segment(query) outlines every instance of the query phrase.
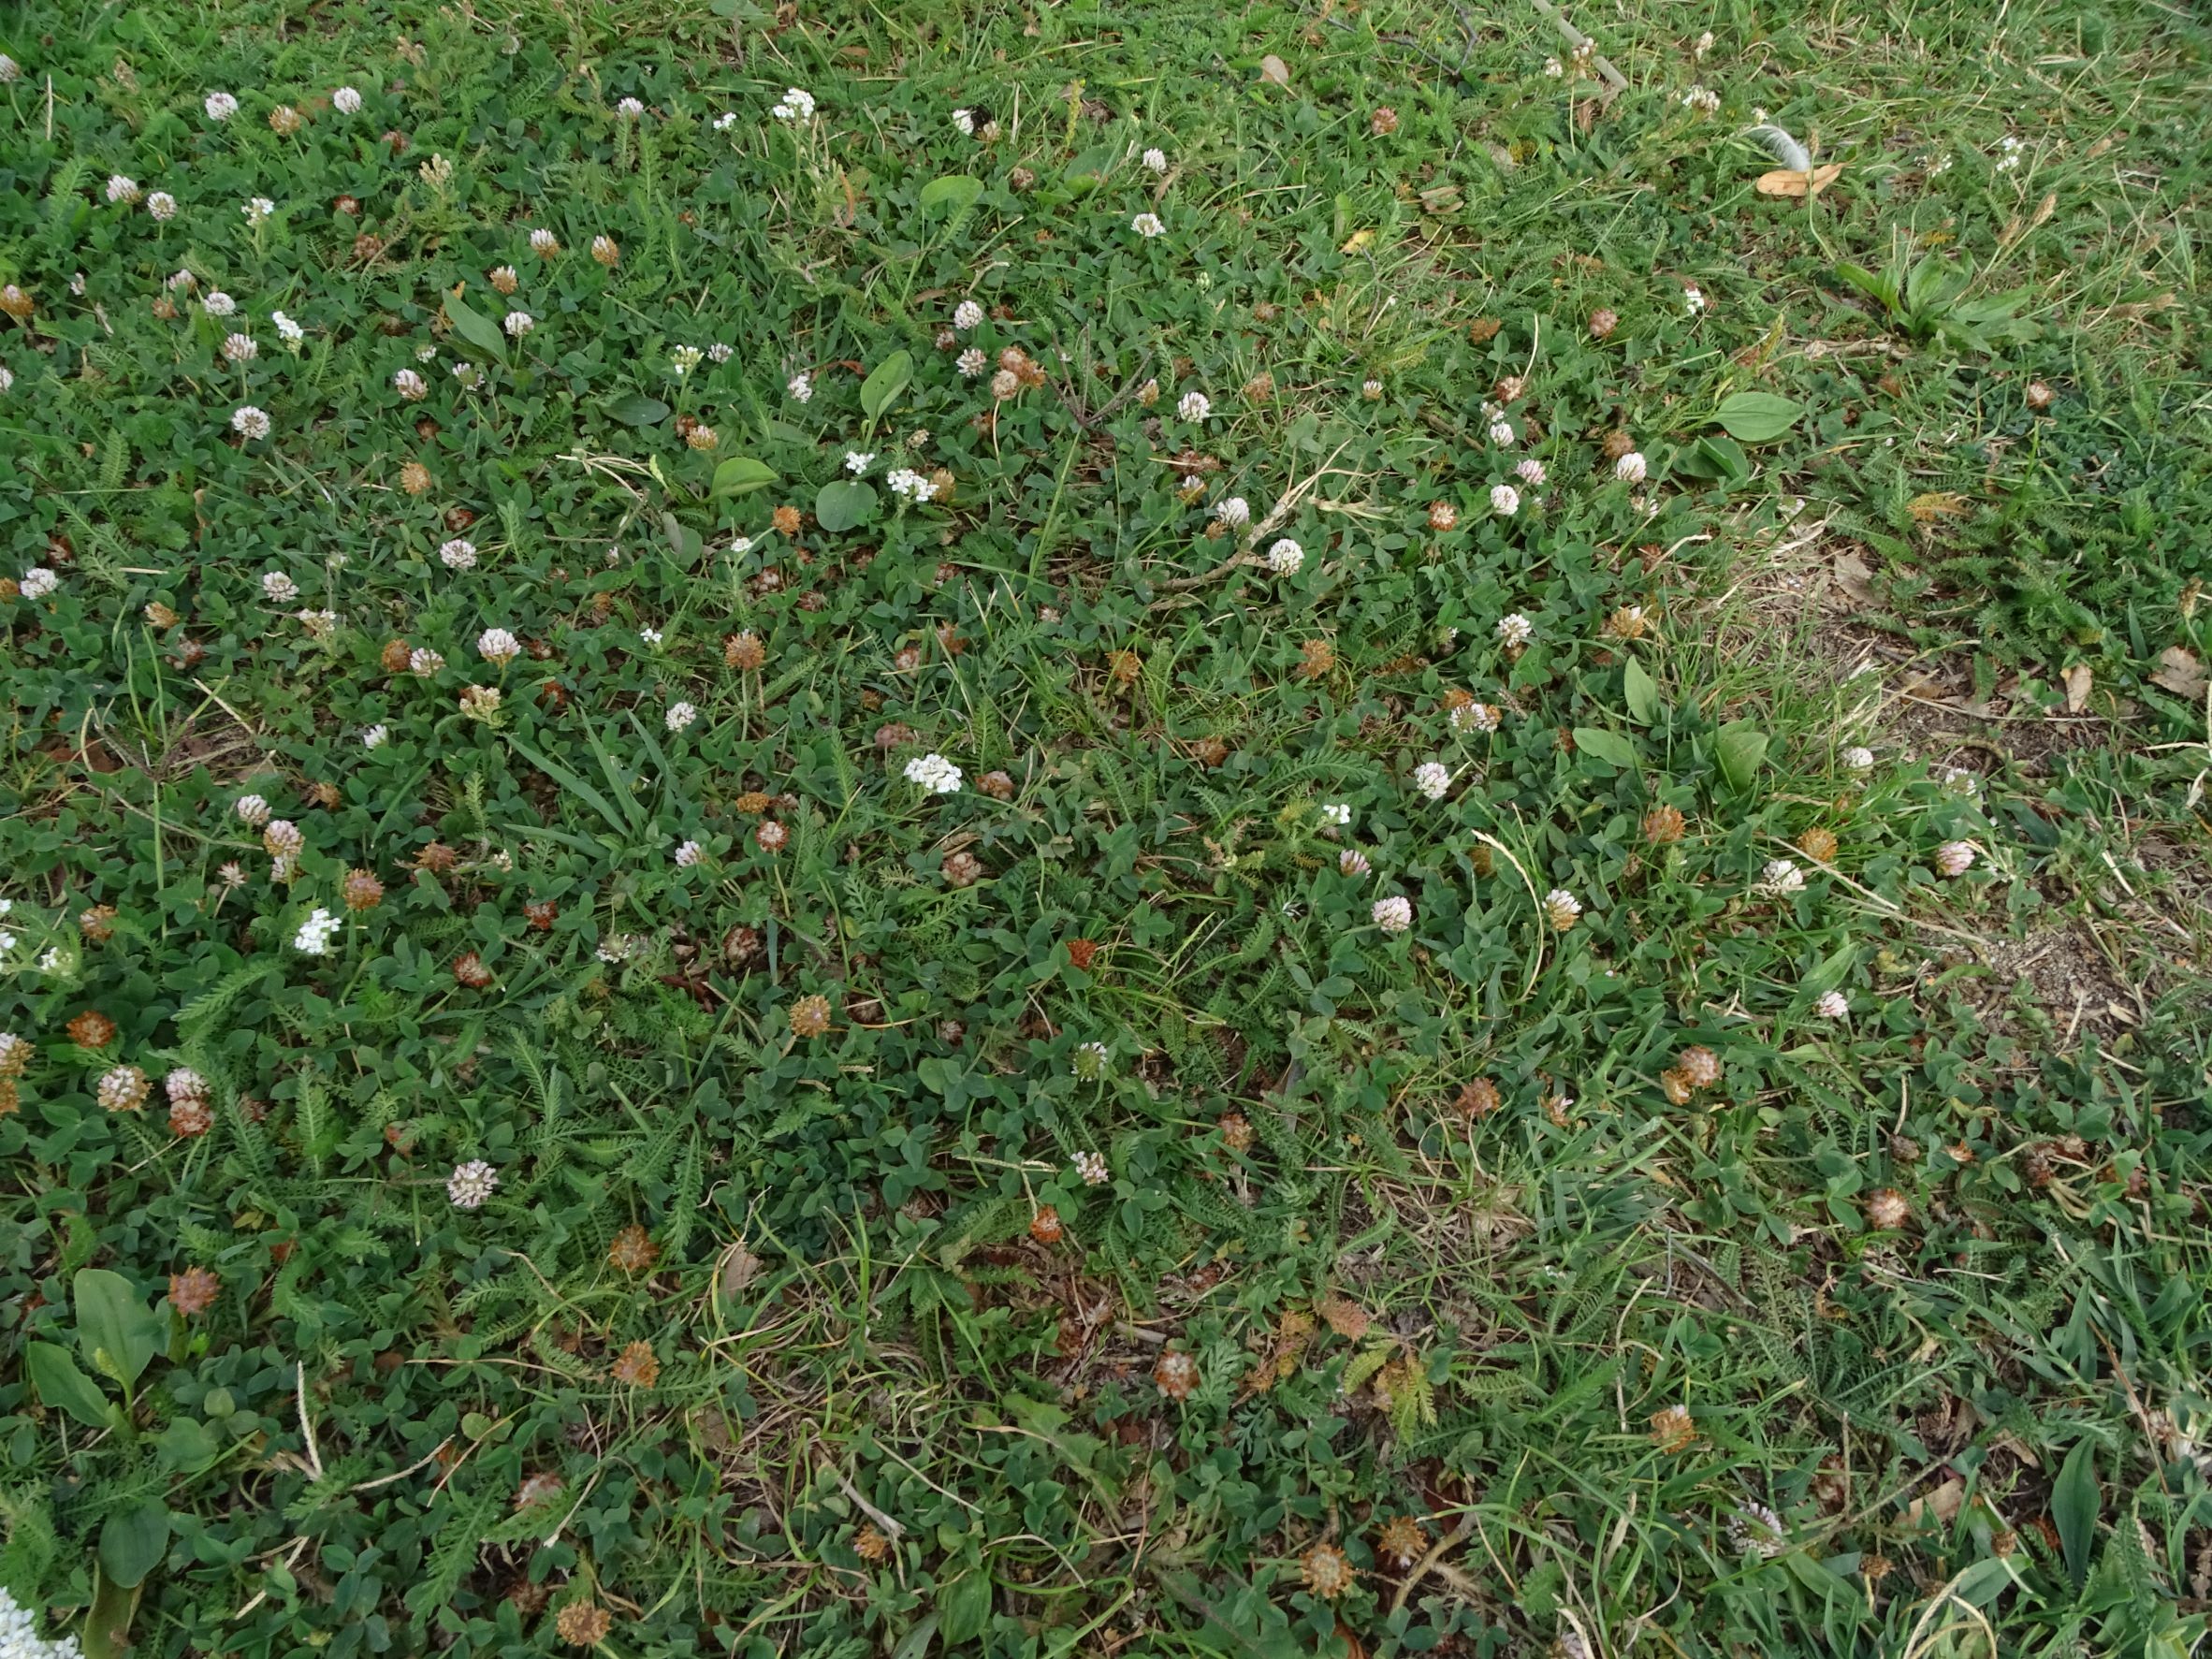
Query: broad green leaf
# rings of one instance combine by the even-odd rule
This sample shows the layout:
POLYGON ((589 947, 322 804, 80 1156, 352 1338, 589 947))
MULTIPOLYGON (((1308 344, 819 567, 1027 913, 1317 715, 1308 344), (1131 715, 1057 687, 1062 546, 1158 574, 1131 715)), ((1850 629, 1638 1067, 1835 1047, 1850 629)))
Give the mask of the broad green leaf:
POLYGON ((170 1524, 167 1506, 159 1499, 151 1499, 109 1516, 103 1525, 97 1547, 103 1575, 125 1589, 138 1586, 160 1562, 169 1541, 170 1524))
POLYGON ((1809 997, 1817 997, 1840 986, 1848 973, 1855 958, 1855 948, 1846 943, 1834 951, 1802 977, 1799 985, 1800 994, 1809 997))
POLYGON ((2067 1571, 2077 1591, 2086 1583, 2102 1494, 2095 1474, 2093 1443, 2085 1437, 2076 1442, 2061 1466, 2051 1492, 2050 1504, 2051 1520, 2059 1534, 2067 1571))
POLYGON ((750 493, 777 481, 778 474, 762 461, 749 457, 736 456, 721 460, 715 469, 710 493, 717 497, 733 497, 750 493))
POLYGON ((1654 679, 1634 657, 1625 661, 1623 692, 1628 714, 1639 723, 1649 724, 1660 708, 1659 691, 1654 679))
POLYGON ((860 401, 864 414, 871 420, 877 418, 905 389, 911 378, 913 361, 910 352, 901 349, 889 357, 868 374, 860 388, 860 401))
POLYGON ((1577 751, 1593 755, 1624 770, 1632 770, 1637 765, 1637 755, 1634 742, 1623 735, 1600 728, 1583 726, 1574 728, 1573 736, 1577 751))
POLYGON ((939 1589, 937 1609, 942 1637, 948 1645, 974 1640, 982 1636, 987 1626, 991 1611, 993 1587, 987 1571, 979 1565, 939 1589))
POLYGON ((161 1346, 162 1325, 149 1305, 121 1274, 103 1269, 83 1269, 74 1276, 73 1289, 80 1351, 92 1368, 127 1386, 135 1384, 161 1346))
POLYGON ((670 415, 670 407, 666 402, 645 394, 633 392, 607 400, 604 406, 607 414, 618 422, 634 428, 644 428, 657 425, 670 415))
POLYGON ((918 199, 920 207, 926 212, 948 207, 955 213, 966 211, 979 200, 984 187, 981 180, 968 175, 948 175, 934 179, 920 191, 918 199))
POLYGON ((1803 406, 1794 400, 1767 392, 1746 391, 1735 393, 1722 400, 1712 416, 1729 434, 1743 444, 1759 444, 1778 438, 1797 423, 1803 414, 1803 406))
POLYGON ((865 483, 852 480, 840 480, 822 486, 818 494, 815 510, 817 520, 822 530, 834 533, 852 529, 873 517, 878 499, 872 488, 865 483))
POLYGON ((1739 791, 1749 790, 1763 764, 1768 743, 1768 737, 1750 722, 1739 720, 1722 727, 1717 736, 1716 756, 1720 770, 1730 786, 1739 791))
POLYGON ((80 1371, 67 1350, 57 1345, 34 1341, 26 1346, 26 1367, 40 1399, 50 1406, 58 1407, 88 1427, 106 1428, 112 1425, 112 1414, 109 1401, 96 1383, 80 1371))
POLYGON ((180 1418, 167 1424, 153 1440, 162 1456, 174 1467, 184 1472, 196 1471, 213 1462, 220 1452, 219 1447, 204 1424, 194 1418, 180 1418))
POLYGON ((444 302, 444 309, 456 332, 468 344, 495 358, 504 358, 506 342, 500 327, 472 308, 457 296, 448 296, 444 302))

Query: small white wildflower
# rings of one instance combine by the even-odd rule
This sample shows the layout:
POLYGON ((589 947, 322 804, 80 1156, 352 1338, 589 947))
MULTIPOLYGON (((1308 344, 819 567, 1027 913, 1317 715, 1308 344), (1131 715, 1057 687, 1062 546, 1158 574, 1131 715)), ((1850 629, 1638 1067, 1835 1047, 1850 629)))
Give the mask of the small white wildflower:
POLYGON ((1451 779, 1448 768, 1437 761, 1428 761, 1416 767, 1413 777, 1414 785, 1419 793, 1431 800, 1441 799, 1448 791, 1451 779))
POLYGON ((932 752, 910 759, 905 765, 904 774, 908 779, 933 793, 945 794, 957 793, 962 786, 962 774, 957 766, 940 754, 932 752))
POLYGON ((1780 1553, 1787 1544, 1783 1523, 1775 1511, 1757 1502, 1749 1502, 1729 1520, 1728 1528, 1732 1545, 1739 1554, 1772 1557, 1780 1553))
POLYGON ((1793 894, 1801 891, 1805 885, 1804 873, 1794 861, 1784 858, 1768 861, 1762 868, 1762 885, 1769 892, 1780 895, 1793 894))
POLYGON ((1937 868, 1943 876, 1955 878, 1964 874, 1976 861, 1978 851, 1973 844, 1964 841, 1951 841, 1943 844, 1935 851, 1934 861, 1937 868))
POLYGON ((1495 636, 1500 644, 1509 648, 1524 647, 1533 639, 1535 631, 1533 622, 1521 613, 1511 613, 1501 618, 1495 626, 1495 636))
POLYGON ((258 355, 257 342, 247 333, 234 331, 227 335, 222 344, 221 351, 226 359, 234 363, 240 363, 255 359, 258 355))
POLYGON ((1630 451, 1619 457, 1614 465, 1614 475, 1617 480, 1633 485, 1643 482, 1647 475, 1647 462, 1641 452, 1630 451))
POLYGON ((535 327, 535 319, 527 313, 517 310, 506 313, 502 325, 504 330, 510 338, 519 340, 535 327))
POLYGON ((697 719, 698 711, 694 706, 687 701, 678 701, 669 706, 664 717, 665 728, 672 733, 679 732, 690 726, 697 719))
POLYGON ((673 856, 675 864, 679 867, 691 867, 699 865, 705 857, 705 850, 701 843, 694 839, 686 839, 676 847, 673 856))
POLYGON ((520 655, 522 648, 519 640, 512 632, 503 628, 495 627, 486 629, 479 635, 475 645, 481 658, 488 662, 502 665, 513 661, 520 655))
POLYGON ((970 332, 983 322, 985 313, 980 303, 971 298, 965 298, 959 302, 953 313, 953 327, 960 332, 970 332))
POLYGON ((739 118, 736 111, 732 110, 724 112, 714 119, 711 124, 716 132, 726 132, 735 124, 739 118))
POLYGON ((1077 1076, 1086 1081, 1097 1081, 1105 1075, 1111 1064, 1111 1053, 1103 1042, 1094 1041, 1078 1044, 1071 1057, 1071 1067, 1077 1076))
POLYGON ((1996 165, 1997 171, 2012 171, 2019 165, 2024 148, 2023 140, 2014 136, 2008 135, 2000 139, 2000 157, 1996 165))
POLYGON ((362 744, 366 749, 374 749, 383 746, 388 740, 388 727, 382 723, 378 723, 370 726, 364 730, 361 735, 362 744))
POLYGON ((174 217, 178 210, 178 204, 174 196, 166 191, 154 191, 146 197, 146 207, 150 216, 158 222, 167 222, 174 217))
POLYGON ((1164 234, 1165 226, 1161 220, 1153 212, 1139 212, 1131 221, 1131 228, 1142 238, 1151 239, 1164 234))
POLYGON ((417 346, 414 353, 415 360, 419 363, 427 364, 433 361, 438 354, 438 347, 433 343, 426 343, 417 346))
POLYGON ((1521 503, 1521 498, 1518 490, 1510 485, 1498 484, 1490 490, 1489 497, 1493 514, 1499 517, 1511 517, 1518 513, 1521 503))
POLYGON ((439 549, 439 558, 447 568, 458 571, 473 567, 477 561, 477 549, 472 542, 464 538, 452 538, 442 544, 439 549))
POLYGON ((1515 474, 1525 484, 1532 488, 1540 487, 1546 480, 1546 470, 1542 462, 1535 457, 1527 457, 1516 464, 1515 474))
POLYGON ((1715 38, 1713 33, 1709 30, 1702 33, 1693 47, 1693 57, 1700 61, 1713 49, 1715 38))
POLYGON ((4 394, 12 389, 14 382, 13 372, 4 365, 0 365, 0 394, 4 394))
POLYGON ((255 793, 241 795, 234 804, 234 812, 240 821, 249 826, 256 829, 269 822, 273 811, 265 797, 255 793))
POLYGON ((1708 301, 1700 287, 1695 284, 1686 284, 1683 289, 1684 303, 1687 313, 1694 317, 1703 313, 1707 307, 1708 301))
POLYGON ((719 365, 729 361, 734 355, 735 349, 729 342, 718 342, 709 345, 706 349, 706 355, 712 362, 719 365))
POLYGON ((1320 817, 1325 824, 1341 828, 1349 826, 1352 817, 1352 808, 1347 803, 1324 803, 1319 809, 1320 817))
MULTIPOLYGON (((13 84, 21 78, 21 65, 11 57, 5 53, 0 53, 0 84, 13 84)), ((5 1591, 0 1591, 0 1594, 5 1594, 5 1591)))
POLYGON ((427 384, 417 371, 409 368, 403 368, 394 372, 391 384, 403 400, 411 401, 419 400, 427 395, 427 384))
POLYGON ((1543 902, 1543 908, 1547 920, 1555 931, 1564 932, 1572 927, 1582 913, 1583 905, 1570 890, 1553 889, 1548 893, 1543 902))
POLYGON ((786 89, 781 108, 787 107, 797 119, 811 119, 816 111, 816 100, 811 93, 804 89, 793 87, 786 89))
POLYGON ((1821 1017, 1831 1020, 1840 1020, 1848 1016, 1850 1010, 1848 999, 1841 991, 1831 990, 1823 994, 1816 1001, 1813 1011, 1821 1017))
POLYGON ((1341 851, 1338 857, 1339 873, 1347 878, 1363 878, 1372 872, 1372 863, 1363 852, 1354 848, 1346 848, 1341 851))
POLYGON ((1385 389, 1381 381, 1377 379, 1370 378, 1363 381, 1361 388, 1362 398, 1370 401, 1380 400, 1385 389))
POLYGON ((480 1209, 500 1185, 500 1177, 492 1166, 482 1160, 471 1160, 456 1167, 445 1184, 450 1201, 455 1208, 469 1211, 480 1209))
POLYGON ((975 124, 972 113, 969 109, 962 108, 952 110, 950 118, 952 125, 964 136, 972 136, 975 130, 975 124))
POLYGON ((1371 917, 1375 924, 1385 933, 1394 934, 1406 932, 1412 924, 1413 911, 1410 901, 1404 896, 1392 895, 1375 900, 1371 909, 1371 917))
POLYGON ((1548 57, 1543 65, 1543 72, 1547 78, 1557 79, 1563 78, 1564 72, 1564 65, 1557 57, 1548 57))
POLYGON ((1300 544, 1290 538, 1281 538, 1272 545, 1265 557, 1268 568, 1273 575, 1286 577, 1295 575, 1304 562, 1304 552, 1300 544))
POLYGON ((1216 516, 1227 525, 1233 529, 1244 526, 1250 518, 1250 508, 1244 498, 1233 496, 1222 501, 1215 510, 1216 516))
POLYGON ((1103 1186, 1111 1179, 1110 1170, 1104 1157, 1099 1153, 1086 1150, 1076 1154, 1071 1161, 1072 1170, 1086 1186, 1103 1186))
POLYGON ((548 228, 538 227, 531 230, 528 240, 532 251, 542 256, 548 256, 559 252, 560 246, 557 235, 548 228))
POLYGON ((1143 167, 1157 175, 1164 175, 1168 170, 1168 160, 1163 152, 1157 148, 1149 148, 1142 153, 1141 160, 1143 167))
POLYGON ((733 555, 742 557, 750 551, 754 544, 754 537, 740 534, 735 537, 731 545, 730 550, 733 555))
POLYGON ((1516 441, 1516 432, 1510 422, 1501 419, 1492 423, 1489 429, 1489 436, 1492 443, 1498 447, 1511 447, 1516 441))
POLYGON ((679 344, 671 350, 671 366, 678 375, 688 375, 705 357, 699 348, 687 344, 679 344))
POLYGON ((1201 391, 1194 390, 1186 393, 1178 400, 1177 412, 1180 417, 1187 421, 1203 421, 1210 415, 1210 400, 1201 391))
POLYGON ((418 647, 409 652, 408 671, 418 677, 427 678, 433 677, 444 669, 445 662, 444 655, 433 648, 418 647))
POLYGON ((886 483, 895 494, 920 502, 925 502, 933 498, 937 492, 937 487, 928 477, 911 469, 896 467, 886 474, 886 483))
POLYGON ((19 580, 19 589, 23 599, 35 602, 50 595, 59 587, 58 575, 48 567, 35 566, 26 570, 19 580))
POLYGON ((1020 380, 1017 374, 1010 370, 1001 369, 994 374, 990 383, 990 388, 994 397, 1002 400, 1012 397, 1020 388, 1020 380))
POLYGON ((208 117, 217 123, 226 122, 238 113, 240 107, 238 99, 227 91, 217 91, 208 94, 203 102, 203 107, 208 117))
POLYGON ((250 226, 258 226, 273 215, 277 208, 272 199, 263 196, 248 198, 241 206, 240 211, 250 226))
POLYGON ((289 575, 282 571, 270 571, 261 575, 260 584, 267 599, 275 604, 285 604, 297 600, 299 591, 296 583, 289 575))
POLYGON ((793 400, 802 403, 809 401, 814 394, 814 389, 810 375, 805 372, 793 374, 787 383, 787 392, 793 400))
POLYGON ((1871 749, 1859 746, 1851 746, 1842 750, 1840 758, 1846 767, 1855 772, 1862 772, 1871 769, 1875 763, 1875 757, 1871 749))
POLYGON ((108 179, 106 186, 106 198, 109 204, 129 205, 137 203, 140 198, 142 193, 139 185, 130 178, 120 174, 113 174, 108 179))
POLYGON ((340 113, 350 116, 358 113, 363 106, 363 97, 358 90, 351 86, 342 86, 333 92, 331 101, 333 106, 340 113))
POLYGON ((483 377, 475 363, 460 360, 451 365, 451 372, 455 380, 466 389, 472 390, 478 386, 483 377))
POLYGON ((1455 730, 1471 729, 1486 733, 1493 733, 1498 730, 1501 722, 1500 711, 1496 706, 1478 702, 1457 705, 1450 710, 1449 722, 1455 730))
POLYGON ((281 309, 270 313, 270 320, 282 339, 291 347, 298 347, 304 341, 304 328, 281 309))
POLYGON ((987 356, 981 348, 970 346, 961 352, 955 361, 958 371, 965 377, 971 378, 982 371, 989 362, 987 356))
POLYGON ((1717 94, 1700 85, 1694 86, 1682 95, 1681 103, 1684 107, 1701 114, 1710 115, 1719 109, 1721 101, 1717 94))
POLYGON ((649 648, 658 648, 665 638, 662 630, 650 627, 644 627, 639 630, 640 641, 649 648))
POLYGON ((267 440, 272 429, 271 418, 266 412, 255 406, 240 406, 234 411, 230 423, 233 430, 249 441, 267 440))
POLYGON ((626 121, 637 121, 644 115, 645 108, 641 101, 633 96, 627 96, 620 99, 616 106, 616 112, 618 117, 626 121))
POLYGON ((848 450, 844 457, 845 471, 854 475, 864 474, 876 458, 875 452, 864 452, 848 450))
POLYGON ((295 949, 306 954, 320 956, 328 953, 331 941, 342 929, 342 924, 327 909, 316 908, 296 932, 294 942, 295 949))

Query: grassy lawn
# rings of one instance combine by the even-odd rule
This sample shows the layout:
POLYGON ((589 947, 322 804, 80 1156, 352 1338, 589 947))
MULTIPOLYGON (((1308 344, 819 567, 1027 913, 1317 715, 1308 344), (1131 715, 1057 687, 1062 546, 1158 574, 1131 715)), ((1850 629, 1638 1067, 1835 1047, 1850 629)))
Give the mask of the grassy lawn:
POLYGON ((754 3, 18 5, 0 10, 0 627, 13 710, 0 787, 0 1586, 35 1629, 7 1653, 164 1654, 1063 1655, 2187 1654, 2211 1611, 2212 819, 2212 401, 2202 350, 2208 26, 2158 1, 1576 11, 1420 6, 763 8, 754 3))

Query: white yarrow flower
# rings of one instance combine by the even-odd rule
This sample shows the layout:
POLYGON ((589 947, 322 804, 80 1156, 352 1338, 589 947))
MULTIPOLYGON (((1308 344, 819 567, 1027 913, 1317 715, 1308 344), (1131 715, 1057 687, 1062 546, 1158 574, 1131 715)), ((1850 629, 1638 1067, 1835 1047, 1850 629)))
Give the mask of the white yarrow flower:
POLYGON ((805 372, 793 374, 787 383, 787 393, 793 400, 803 403, 809 401, 814 394, 814 389, 810 375, 805 372))
POLYGON ((958 792, 962 786, 962 774, 957 766, 940 754, 933 752, 910 759, 903 771, 908 779, 933 793, 947 794, 958 792))
POLYGON ((342 924, 328 909, 317 908, 299 926, 294 939, 295 949, 305 954, 320 956, 328 953, 332 940, 342 929, 342 924))
POLYGON ((1319 809, 1321 818, 1325 824, 1340 828, 1349 826, 1352 819, 1352 808, 1347 803, 1324 803, 1319 809))
POLYGON ((242 203, 240 210, 250 226, 258 226, 273 215, 277 208, 272 199, 263 196, 255 196, 242 203))
POLYGON ((270 320, 282 339, 291 347, 298 347, 304 341, 304 328, 281 309, 270 313, 270 320))
POLYGON ((847 472, 856 476, 865 473, 876 458, 875 452, 864 452, 848 450, 844 457, 844 465, 847 472))
POLYGON ((667 730, 672 733, 681 732, 691 724, 697 719, 698 711, 694 705, 687 701, 678 701, 669 706, 664 717, 664 723, 667 730))

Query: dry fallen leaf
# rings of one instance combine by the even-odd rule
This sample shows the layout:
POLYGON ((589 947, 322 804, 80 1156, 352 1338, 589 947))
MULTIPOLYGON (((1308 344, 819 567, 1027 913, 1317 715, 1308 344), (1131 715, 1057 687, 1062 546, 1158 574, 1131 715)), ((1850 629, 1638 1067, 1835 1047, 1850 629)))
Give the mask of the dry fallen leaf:
POLYGON ((1963 1502, 1964 1485, 1958 1477, 1953 1477, 1943 1482, 1926 1497, 1914 1499, 1907 1507, 1904 1518, 1908 1524, 1915 1524, 1928 1515, 1946 1525, 1956 1519, 1963 1502))
POLYGON ((725 1299, 734 1300, 740 1295, 758 1274, 764 1262, 741 1242, 734 1245, 725 1257, 720 1276, 720 1293, 725 1299))
POLYGON ((2069 713, 2078 714, 2085 708, 2093 685, 2093 673, 2087 665, 2077 664, 2064 670, 2062 677, 2066 691, 2066 706, 2069 713))
POLYGON ((1354 233, 1340 248, 1340 253, 1350 254, 1357 253, 1364 249, 1374 240, 1375 233, 1373 228, 1364 228, 1354 233))
POLYGON ((2205 693, 2208 685, 2203 662, 2182 646, 2168 647, 2159 659, 2160 667, 2149 676, 2153 683, 2184 697, 2198 698, 2205 693))
POLYGON ((1260 63, 1260 79, 1270 83, 1284 86, 1289 85, 1289 73, 1287 64, 1277 55, 1271 53, 1264 56, 1260 63))
POLYGON ((1838 585, 1854 603, 1862 606, 1872 607, 1877 602, 1870 584, 1873 572, 1855 552, 1840 553, 1835 561, 1835 575, 1838 585))
POLYGON ((1831 183, 1841 172, 1844 164, 1830 163, 1818 167, 1810 175, 1792 169, 1775 169, 1761 175, 1755 182, 1754 189, 1761 195, 1778 197, 1797 197, 1818 194, 1831 183))

